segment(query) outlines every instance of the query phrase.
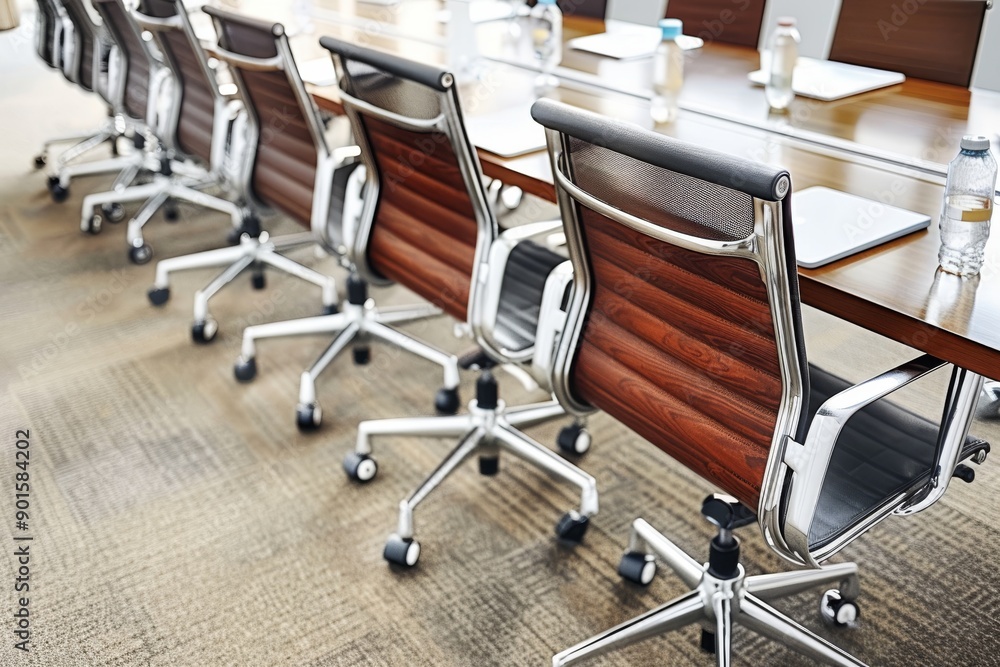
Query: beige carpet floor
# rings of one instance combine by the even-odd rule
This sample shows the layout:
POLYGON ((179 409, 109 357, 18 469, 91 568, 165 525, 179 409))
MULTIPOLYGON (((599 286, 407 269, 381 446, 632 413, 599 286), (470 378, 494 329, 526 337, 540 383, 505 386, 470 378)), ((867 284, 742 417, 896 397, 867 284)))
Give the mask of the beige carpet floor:
MULTIPOLYGON (((646 590, 621 582, 615 571, 632 518, 643 516, 700 559, 712 532, 696 511, 710 487, 601 414, 591 420, 594 448, 579 464, 597 477, 602 506, 581 548, 563 549, 553 538, 554 521, 577 502, 572 491, 507 458, 499 477, 483 478, 471 464, 448 481, 417 512, 417 531, 425 550, 415 570, 395 573, 381 558, 385 538, 395 527, 397 503, 431 471, 452 444, 443 440, 388 439, 375 443, 381 472, 369 486, 351 484, 340 467, 361 418, 427 414, 440 379, 438 368, 389 348, 375 346, 371 366, 355 368, 348 357, 337 361, 318 385, 328 422, 318 434, 302 436, 292 423, 299 373, 326 345, 323 337, 267 341, 259 347, 259 379, 243 387, 232 379, 240 332, 247 324, 317 314, 317 290, 272 272, 266 291, 252 291, 248 277, 241 277, 212 303, 222 334, 211 346, 193 346, 188 335, 192 293, 213 275, 202 271, 177 275, 169 305, 155 310, 145 300, 154 269, 126 262, 123 227, 110 225, 97 237, 79 233, 79 206, 84 193, 108 186, 110 178, 78 179, 67 202, 53 204, 30 160, 47 135, 97 125, 101 107, 35 61, 25 30, 0 36, 0 436, 0 665, 217 665, 542 666, 560 649, 683 593, 683 586, 666 571, 646 590), (13 650, 13 516, 14 430, 31 429, 31 653, 13 650)), ((862 615, 856 629, 825 628, 817 616, 818 592, 787 599, 779 608, 875 666, 999 665, 997 540, 1000 535, 1000 474, 989 460, 973 486, 957 483, 946 499, 920 517, 882 524, 841 555, 862 565, 862 615)), ((810 310, 806 314, 812 358, 857 381, 914 353, 810 310)), ((219 245, 228 221, 184 205, 177 225, 155 216, 146 233, 158 259, 219 245)), ((696 628, 654 640, 593 663, 603 665, 710 665, 713 659, 698 650, 696 628)), ((786 649, 737 630, 735 665, 806 665, 786 649)), ((745 565, 752 574, 782 568, 753 529, 744 529, 745 565)), ((415 326, 412 331, 457 352, 465 349, 444 319, 415 326)), ((934 414, 932 385, 906 398, 934 414)), ((509 402, 532 399, 508 376, 502 390, 509 402)), ((384 304, 410 301, 405 291, 390 288, 376 295, 384 304)), ((541 442, 553 442, 558 423, 531 431, 541 442)), ((999 443, 996 423, 981 421, 975 430, 999 443)), ((332 264, 305 251, 298 258, 331 271, 332 264)), ((463 397, 471 396, 473 376, 464 379, 463 397)), ((294 229, 279 220, 274 231, 294 229)))

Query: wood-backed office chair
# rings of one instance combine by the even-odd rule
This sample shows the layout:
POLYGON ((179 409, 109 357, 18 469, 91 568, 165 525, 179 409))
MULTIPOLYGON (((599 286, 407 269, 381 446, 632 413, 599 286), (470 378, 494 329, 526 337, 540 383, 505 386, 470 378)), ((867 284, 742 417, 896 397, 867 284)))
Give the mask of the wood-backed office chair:
POLYGON ((831 60, 900 72, 908 76, 968 87, 970 84, 986 10, 990 6, 988 0, 922 0, 918 3, 903 3, 892 0, 843 0, 829 56, 831 60))
POLYGON ((967 474, 961 460, 983 460, 989 444, 967 436, 982 377, 954 368, 940 427, 881 398, 946 363, 926 355, 854 387, 807 363, 800 317, 790 204, 791 183, 788 172, 668 138, 641 128, 543 99, 533 106, 533 117, 545 127, 575 281, 553 379, 556 396, 572 411, 603 410, 733 497, 709 497, 702 511, 719 529, 704 567, 639 518, 619 572, 636 583, 650 583, 658 555, 692 589, 690 593, 556 655, 553 665, 569 665, 645 638, 699 622, 712 629, 701 644, 718 655, 718 665, 730 665, 732 624, 738 623, 820 661, 838 666, 863 664, 776 611, 768 601, 827 583, 840 584, 824 596, 824 609, 832 620, 846 623, 856 616, 857 568, 852 564, 818 565, 888 515, 914 513, 940 498, 954 472, 967 474), (817 568, 745 578, 733 529, 754 521, 755 515, 767 544, 787 561, 817 568))
MULTIPOLYGON (((606 16, 608 0, 557 0, 557 5, 565 16, 592 18, 604 20, 606 16)), ((537 0, 529 0, 528 5, 533 6, 537 4, 537 0)))
MULTIPOLYGON (((339 80, 342 100, 362 150, 368 176, 365 214, 352 258, 362 275, 380 283, 389 278, 413 290, 470 328, 482 352, 464 365, 482 370, 468 414, 440 417, 408 418, 363 422, 359 427, 357 447, 345 460, 345 470, 354 481, 369 482, 378 470, 371 453, 371 436, 418 435, 461 438, 456 448, 415 492, 401 503, 398 529, 388 540, 383 556, 400 566, 415 566, 421 549, 414 537, 413 513, 417 505, 465 460, 478 453, 482 474, 496 474, 500 449, 511 453, 582 490, 580 510, 567 513, 556 527, 561 538, 579 542, 598 507, 595 479, 516 429, 566 414, 556 400, 510 408, 499 399, 497 382, 490 369, 499 364, 516 364, 547 384, 547 360, 564 319, 562 304, 569 278, 567 261, 537 241, 559 228, 559 221, 542 222, 525 230, 514 229, 497 240, 498 224, 488 201, 478 157, 465 131, 455 79, 449 72, 326 37, 319 42, 332 53, 339 80)), ((589 437, 579 424, 569 428, 574 444, 589 445, 589 437)))
POLYGON ((130 115, 138 115, 144 109, 155 140, 155 159, 159 165, 150 182, 122 187, 117 183, 110 191, 88 194, 82 204, 81 229, 93 233, 101 231, 102 214, 118 205, 119 219, 124 217, 121 205, 128 202, 144 202, 127 224, 126 239, 129 259, 135 264, 144 264, 152 259, 152 248, 144 241, 142 229, 161 206, 168 221, 177 220, 176 201, 184 201, 228 214, 234 228, 240 229, 251 215, 242 205, 243 194, 224 170, 228 146, 238 146, 229 131, 239 109, 220 94, 214 73, 209 67, 182 4, 153 0, 140 2, 138 11, 128 10, 122 0, 93 0, 109 31, 129 65, 125 79, 125 106, 130 115), (163 71, 170 82, 162 109, 159 89, 141 86, 151 68, 163 71), (154 57, 143 36, 144 32, 153 34, 162 62, 154 57), (220 190, 226 196, 214 196, 203 191, 209 188, 220 190))
MULTIPOLYGON (((216 278, 194 295, 194 320, 191 331, 195 343, 210 343, 218 333, 218 323, 209 315, 208 301, 246 269, 252 270, 252 285, 259 290, 265 286, 264 266, 274 268, 320 287, 323 311, 330 314, 338 309, 335 278, 301 265, 280 253, 296 247, 323 243, 329 221, 340 217, 343 201, 335 197, 335 182, 348 173, 357 155, 356 146, 329 147, 318 113, 300 77, 281 25, 258 21, 207 6, 203 10, 213 18, 219 41, 218 46, 209 48, 211 56, 226 64, 237 86, 237 94, 245 109, 246 128, 231 133, 247 145, 241 153, 240 188, 252 212, 266 208, 284 213, 310 231, 273 239, 262 229, 255 213, 245 218, 236 238, 237 245, 158 261, 154 284, 147 294, 152 304, 161 307, 170 297, 170 275, 176 271, 225 266, 216 278)), ((178 68, 178 75, 192 80, 207 73, 201 46, 194 36, 180 2, 176 0, 144 0, 140 8, 151 13, 138 19, 159 33, 163 48, 178 68)), ((205 110, 219 108, 214 81, 208 80, 200 88, 185 88, 191 121, 202 120, 186 129, 183 115, 176 136, 180 145, 215 158, 215 142, 207 136, 205 110)))
POLYGON ((731 0, 668 0, 666 8, 666 17, 683 20, 684 34, 699 37, 708 42, 717 42, 757 48, 764 14, 765 0, 746 0, 742 2, 735 2, 731 0))

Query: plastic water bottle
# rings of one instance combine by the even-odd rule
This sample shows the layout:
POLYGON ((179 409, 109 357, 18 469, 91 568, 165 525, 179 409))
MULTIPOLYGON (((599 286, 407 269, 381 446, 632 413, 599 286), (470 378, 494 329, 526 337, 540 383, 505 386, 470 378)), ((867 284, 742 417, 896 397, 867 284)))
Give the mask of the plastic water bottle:
POLYGON ((654 55, 653 92, 651 115, 654 121, 658 123, 671 122, 676 119, 679 109, 679 98, 683 82, 684 56, 682 50, 675 39, 682 34, 683 22, 677 19, 664 19, 659 22, 661 33, 661 41, 654 55))
POLYGON ((787 108, 794 97, 792 85, 793 81, 793 73, 797 62, 800 37, 796 27, 796 19, 791 17, 783 17, 778 19, 778 25, 773 35, 770 50, 770 63, 769 74, 765 88, 766 99, 773 110, 783 110, 787 108))
POLYGON ((562 57, 562 14, 555 0, 538 0, 537 4, 532 9, 530 15, 530 21, 535 58, 540 62, 541 73, 536 82, 536 89, 545 90, 558 86, 558 80, 554 75, 554 71, 561 61, 562 57))
POLYGON ((982 267, 986 242, 989 236, 998 168, 990 150, 990 141, 986 136, 963 136, 960 154, 949 165, 943 208, 939 223, 941 238, 941 246, 939 252, 939 264, 944 271, 967 277, 976 276, 982 267))

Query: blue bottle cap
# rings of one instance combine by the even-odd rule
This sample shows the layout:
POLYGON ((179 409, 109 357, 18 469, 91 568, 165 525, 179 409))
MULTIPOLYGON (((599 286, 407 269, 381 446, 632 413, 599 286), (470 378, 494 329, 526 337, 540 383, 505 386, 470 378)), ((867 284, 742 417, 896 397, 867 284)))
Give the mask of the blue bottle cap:
POLYGON ((556 0, 538 0, 538 4, 549 5, 554 5, 556 4, 556 0))
POLYGON ((660 20, 658 24, 662 32, 662 39, 667 40, 671 40, 675 39, 682 34, 683 28, 683 22, 678 19, 670 19, 669 18, 660 20))

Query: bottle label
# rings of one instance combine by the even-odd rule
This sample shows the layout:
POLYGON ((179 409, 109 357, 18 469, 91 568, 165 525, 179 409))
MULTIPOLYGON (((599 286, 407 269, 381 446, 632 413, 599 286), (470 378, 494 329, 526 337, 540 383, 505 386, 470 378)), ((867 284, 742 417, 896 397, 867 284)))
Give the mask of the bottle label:
POLYGON ((990 222, 992 215, 993 203, 991 198, 969 197, 962 197, 960 202, 953 203, 949 201, 946 205, 945 210, 945 214, 949 219, 965 222, 990 222))

